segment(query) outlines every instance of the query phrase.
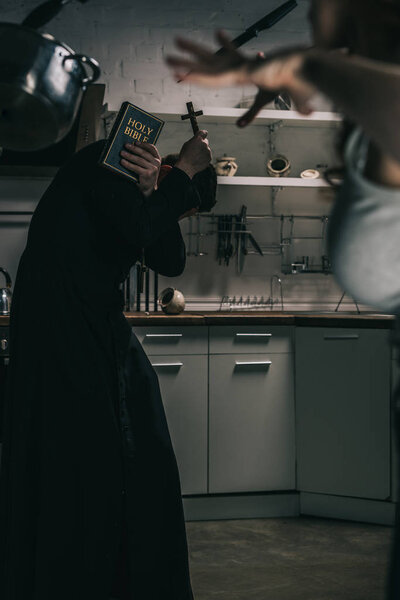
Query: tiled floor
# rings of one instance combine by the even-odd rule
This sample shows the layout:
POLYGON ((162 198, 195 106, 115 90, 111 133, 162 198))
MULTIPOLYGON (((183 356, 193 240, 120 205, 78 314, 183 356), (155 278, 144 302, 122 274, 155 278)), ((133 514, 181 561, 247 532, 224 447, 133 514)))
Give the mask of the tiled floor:
POLYGON ((392 529, 387 527, 347 522, 303 517, 299 518, 234 520, 186 522, 190 556, 191 576, 195 600, 383 600, 392 529))

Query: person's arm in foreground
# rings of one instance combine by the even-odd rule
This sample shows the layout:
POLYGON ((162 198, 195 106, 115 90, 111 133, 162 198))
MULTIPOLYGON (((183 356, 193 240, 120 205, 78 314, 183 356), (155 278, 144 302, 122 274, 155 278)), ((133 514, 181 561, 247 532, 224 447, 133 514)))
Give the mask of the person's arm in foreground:
POLYGON ((400 138, 393 123, 400 122, 400 67, 354 55, 347 55, 342 52, 316 49, 287 49, 264 58, 248 59, 232 46, 225 34, 219 31, 218 38, 226 50, 224 55, 217 57, 203 46, 188 40, 178 40, 178 46, 192 55, 190 59, 170 56, 167 61, 175 70, 176 77, 197 84, 215 87, 254 84, 264 90, 277 93, 285 89, 292 97, 299 112, 306 114, 312 112, 309 102, 316 91, 321 91, 335 103, 345 116, 360 126, 382 151, 391 155, 395 160, 400 161, 400 138))

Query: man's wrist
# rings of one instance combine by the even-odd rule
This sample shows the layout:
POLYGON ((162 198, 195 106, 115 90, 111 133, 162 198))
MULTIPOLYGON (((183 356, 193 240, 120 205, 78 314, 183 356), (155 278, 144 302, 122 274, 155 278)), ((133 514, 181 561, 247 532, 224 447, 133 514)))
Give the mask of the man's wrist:
POLYGON ((179 169, 183 171, 192 179, 194 175, 195 175, 197 171, 195 170, 191 164, 181 160, 179 160, 175 163, 174 167, 179 169))

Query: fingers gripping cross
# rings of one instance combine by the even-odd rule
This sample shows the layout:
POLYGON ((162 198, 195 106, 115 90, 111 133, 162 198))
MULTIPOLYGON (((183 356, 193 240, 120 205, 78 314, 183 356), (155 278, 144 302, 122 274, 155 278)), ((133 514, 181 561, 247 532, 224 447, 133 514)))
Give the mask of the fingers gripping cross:
POLYGON ((203 111, 200 110, 196 112, 194 109, 193 103, 191 102, 187 102, 186 104, 188 113, 184 115, 181 116, 181 119, 184 120, 190 119, 191 124, 194 135, 195 134, 199 131, 199 125, 198 127, 197 117, 203 115, 203 111))

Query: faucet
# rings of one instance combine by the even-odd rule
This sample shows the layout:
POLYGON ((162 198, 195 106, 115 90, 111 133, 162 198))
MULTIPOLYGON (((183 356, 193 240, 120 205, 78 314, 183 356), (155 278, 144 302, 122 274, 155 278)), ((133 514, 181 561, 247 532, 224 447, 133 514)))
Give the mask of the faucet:
POLYGON ((294 274, 298 273, 304 271, 302 272, 308 271, 309 267, 309 257, 307 256, 303 256, 303 262, 301 262, 291 263, 291 273, 294 274))
POLYGON ((270 309, 273 310, 274 301, 273 294, 273 283, 274 279, 276 279, 280 287, 280 298, 281 308, 282 312, 284 309, 283 298, 283 294, 282 281, 280 277, 276 274, 270 278, 270 309))

